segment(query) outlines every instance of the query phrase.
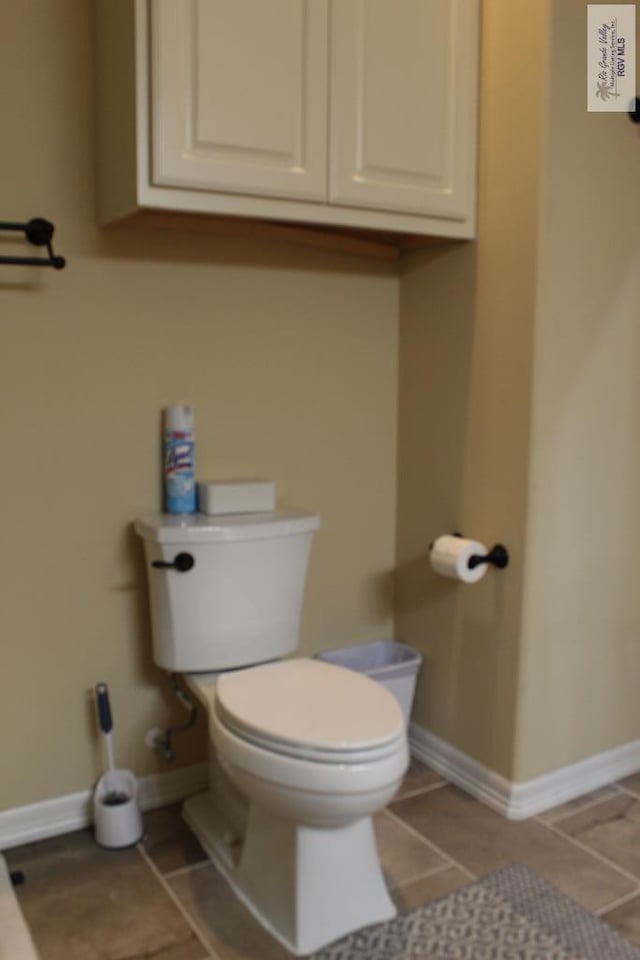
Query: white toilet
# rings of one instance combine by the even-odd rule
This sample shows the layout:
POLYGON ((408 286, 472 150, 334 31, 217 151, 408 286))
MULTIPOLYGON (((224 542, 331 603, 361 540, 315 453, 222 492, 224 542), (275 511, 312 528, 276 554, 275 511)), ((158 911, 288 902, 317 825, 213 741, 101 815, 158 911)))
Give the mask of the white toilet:
POLYGON ((210 788, 185 802, 184 815, 205 849, 255 916, 293 954, 307 954, 356 929, 391 918, 396 912, 387 892, 377 854, 371 817, 392 798, 407 768, 409 759, 403 714, 394 697, 383 686, 361 674, 322 661, 304 658, 279 660, 297 649, 301 608, 312 537, 319 524, 318 516, 304 511, 278 510, 268 513, 217 516, 156 514, 136 521, 135 530, 144 539, 149 581, 154 657, 159 667, 181 674, 208 713, 210 736, 210 788))

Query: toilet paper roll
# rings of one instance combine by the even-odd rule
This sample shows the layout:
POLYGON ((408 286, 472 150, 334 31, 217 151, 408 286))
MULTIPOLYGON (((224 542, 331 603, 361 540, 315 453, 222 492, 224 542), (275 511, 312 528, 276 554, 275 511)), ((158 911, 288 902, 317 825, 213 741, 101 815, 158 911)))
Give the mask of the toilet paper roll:
POLYGON ((478 581, 485 575, 487 567, 486 562, 470 569, 469 564, 470 558, 475 555, 486 556, 488 552, 486 547, 482 543, 464 538, 451 535, 442 535, 435 540, 430 551, 430 560, 433 570, 438 574, 467 583, 474 583, 478 581))

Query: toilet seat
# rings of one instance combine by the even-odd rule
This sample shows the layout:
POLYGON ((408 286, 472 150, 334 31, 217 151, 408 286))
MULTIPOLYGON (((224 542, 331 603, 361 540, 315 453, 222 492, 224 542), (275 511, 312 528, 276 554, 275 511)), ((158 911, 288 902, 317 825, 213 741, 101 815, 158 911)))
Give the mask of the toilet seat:
POLYGON ((297 659, 274 662, 219 676, 214 686, 208 685, 210 709, 210 733, 222 766, 244 794, 295 814, 300 822, 315 823, 365 815, 381 797, 380 806, 393 794, 408 765, 408 750, 404 716, 395 698, 384 687, 362 674, 318 660, 297 659))
POLYGON ((301 658, 271 663, 219 676, 213 700, 212 720, 238 738, 263 750, 307 761, 334 764, 370 763, 394 755, 407 738, 403 714, 395 698, 379 684, 367 677, 342 667, 317 660, 301 658))

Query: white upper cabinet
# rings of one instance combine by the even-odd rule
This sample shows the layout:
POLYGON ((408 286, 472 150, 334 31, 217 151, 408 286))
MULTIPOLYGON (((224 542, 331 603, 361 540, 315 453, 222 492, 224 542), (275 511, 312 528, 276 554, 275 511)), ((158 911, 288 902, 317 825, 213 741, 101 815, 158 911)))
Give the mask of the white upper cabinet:
POLYGON ((477 22, 469 3, 460 0, 338 0, 332 6, 331 61, 331 156, 329 198, 334 203, 427 216, 466 220, 472 207, 475 166, 475 142, 477 22))
POLYGON ((169 210, 460 238, 475 235, 476 120, 478 93, 479 0, 97 0, 101 218, 105 223, 144 209, 169 210))
POLYGON ((328 12, 326 0, 151 0, 151 42, 152 180, 159 185, 324 201, 326 197, 327 36, 328 12))

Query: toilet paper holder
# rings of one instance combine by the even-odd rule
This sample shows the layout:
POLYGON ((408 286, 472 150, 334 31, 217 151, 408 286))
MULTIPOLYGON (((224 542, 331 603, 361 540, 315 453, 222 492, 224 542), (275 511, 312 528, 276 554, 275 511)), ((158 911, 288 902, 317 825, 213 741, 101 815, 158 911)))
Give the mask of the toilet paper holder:
MULTIPOLYGON (((509 564, 509 554, 507 548, 502 544, 495 544, 489 552, 485 555, 473 554, 468 561, 468 566, 471 570, 484 563, 492 565, 499 569, 503 569, 509 564)), ((465 536, 459 532, 454 532, 451 536, 460 537, 465 536)))

